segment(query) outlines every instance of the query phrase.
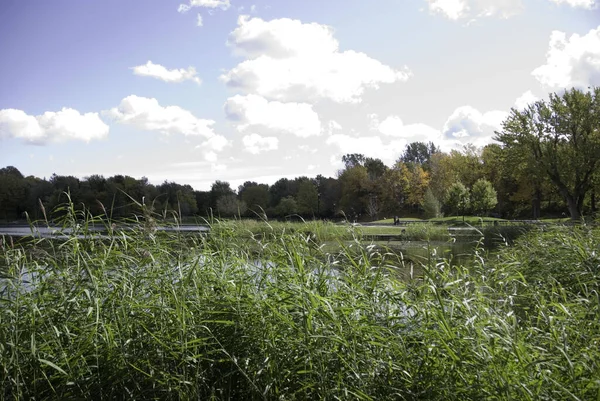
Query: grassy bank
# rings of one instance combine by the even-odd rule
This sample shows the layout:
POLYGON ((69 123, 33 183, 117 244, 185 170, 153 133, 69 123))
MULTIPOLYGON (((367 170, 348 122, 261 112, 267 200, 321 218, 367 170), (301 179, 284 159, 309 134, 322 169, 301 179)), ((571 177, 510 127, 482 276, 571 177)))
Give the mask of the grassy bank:
POLYGON ((243 223, 214 223, 211 235, 191 237, 170 233, 156 234, 146 228, 128 232, 113 232, 109 239, 88 239, 77 237, 61 242, 43 239, 12 245, 4 239, 1 250, 0 321, 0 399, 262 399, 467 400, 496 399, 597 399, 600 395, 599 232, 581 228, 532 232, 488 261, 475 250, 472 267, 452 266, 433 257, 423 263, 424 277, 411 280, 399 274, 404 269, 401 256, 374 251, 356 239, 342 242, 339 252, 327 253, 319 246, 320 228, 332 235, 331 227, 312 226, 309 233, 288 229, 265 229, 261 235, 243 223))
POLYGON ((450 240, 447 227, 416 223, 406 226, 366 226, 347 224, 337 224, 329 222, 316 221, 296 222, 273 222, 250 220, 225 220, 212 223, 211 230, 215 232, 225 231, 239 238, 265 239, 295 233, 306 236, 316 242, 347 241, 357 239, 366 239, 370 237, 392 235, 407 241, 450 240))

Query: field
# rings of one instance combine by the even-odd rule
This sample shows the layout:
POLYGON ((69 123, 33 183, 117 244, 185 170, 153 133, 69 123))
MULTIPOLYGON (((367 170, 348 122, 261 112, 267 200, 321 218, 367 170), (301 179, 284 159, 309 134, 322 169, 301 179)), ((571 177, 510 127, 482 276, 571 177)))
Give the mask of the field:
POLYGON ((491 254, 476 246, 469 263, 454 265, 432 253, 426 260, 414 261, 371 244, 359 229, 320 223, 290 224, 211 221, 211 234, 191 236, 178 233, 157 233, 143 221, 132 231, 115 230, 112 222, 87 216, 70 209, 62 222, 79 234, 63 240, 44 239, 2 240, 0 255, 0 399, 128 399, 303 400, 307 399, 420 400, 542 399, 587 400, 600 398, 600 231, 584 227, 535 228, 520 237, 513 246, 504 245, 491 254), (83 220, 108 227, 105 238, 87 232, 83 220), (323 246, 324 241, 337 241, 337 248, 323 246))

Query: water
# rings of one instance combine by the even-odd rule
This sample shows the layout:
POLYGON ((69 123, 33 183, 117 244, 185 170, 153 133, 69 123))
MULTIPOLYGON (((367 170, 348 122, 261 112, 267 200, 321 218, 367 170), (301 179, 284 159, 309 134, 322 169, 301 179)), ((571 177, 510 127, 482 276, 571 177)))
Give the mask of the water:
MULTIPOLYGON (((56 226, 0 226, 0 236, 4 236, 23 237, 32 236, 36 238, 66 238, 72 236, 74 232, 81 231, 84 227, 70 228, 64 228, 56 226)), ((160 232, 181 232, 190 233, 197 232, 202 233, 210 231, 207 226, 195 225, 181 225, 179 226, 156 226, 155 229, 160 232)), ((102 237, 107 231, 104 226, 93 226, 86 228, 87 234, 102 237)), ((139 227, 124 225, 122 226, 117 226, 115 230, 132 230, 139 227)), ((87 235, 77 234, 77 238, 82 238, 87 235)))

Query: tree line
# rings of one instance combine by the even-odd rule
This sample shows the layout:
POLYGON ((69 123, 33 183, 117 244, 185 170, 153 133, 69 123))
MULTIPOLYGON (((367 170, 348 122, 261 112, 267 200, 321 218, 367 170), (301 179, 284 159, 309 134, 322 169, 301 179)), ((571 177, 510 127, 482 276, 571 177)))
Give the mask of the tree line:
POLYGON ((47 180, 31 176, 25 177, 17 168, 10 166, 0 169, 0 219, 7 220, 23 219, 26 213, 31 219, 39 219, 46 210, 51 210, 67 200, 67 194, 76 207, 85 207, 93 214, 107 214, 113 217, 128 217, 139 212, 141 204, 166 214, 175 213, 180 216, 260 217, 281 218, 296 216, 307 218, 338 218, 342 216, 352 220, 373 220, 391 216, 434 217, 445 215, 491 215, 507 218, 533 218, 568 215, 576 219, 596 212, 595 194, 600 184, 600 175, 597 171, 600 160, 600 88, 591 88, 587 91, 572 89, 561 94, 550 94, 549 99, 536 101, 523 110, 513 109, 495 137, 498 143, 479 148, 469 145, 460 150, 442 152, 434 143, 412 142, 399 152, 399 158, 390 167, 379 159, 359 154, 347 154, 342 157, 343 167, 335 177, 300 177, 293 179, 282 178, 271 185, 248 181, 234 190, 228 182, 215 181, 209 191, 197 191, 190 186, 167 181, 159 185, 153 185, 145 178, 137 179, 126 175, 77 177, 53 175, 47 180))

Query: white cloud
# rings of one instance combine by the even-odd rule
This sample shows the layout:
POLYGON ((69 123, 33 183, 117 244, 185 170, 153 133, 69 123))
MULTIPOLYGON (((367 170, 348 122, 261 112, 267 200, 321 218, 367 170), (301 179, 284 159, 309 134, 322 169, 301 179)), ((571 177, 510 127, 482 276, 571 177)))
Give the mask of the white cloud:
POLYGON ((552 2, 559 5, 564 4, 566 4, 572 7, 578 7, 586 9, 590 9, 594 8, 595 4, 595 0, 549 0, 552 2))
POLYGON ((279 141, 276 137, 264 137, 254 133, 249 135, 245 135, 242 139, 246 151, 252 154, 259 154, 259 153, 278 149, 278 145, 279 141))
POLYGON ((178 8, 178 12, 183 13, 188 11, 194 7, 200 7, 212 9, 219 8, 226 10, 231 7, 230 0, 190 0, 189 4, 180 4, 178 8))
POLYGON ((472 20, 477 18, 486 17, 498 16, 502 18, 508 18, 520 12, 523 8, 521 0, 427 0, 431 12, 444 15, 447 19, 456 20, 468 18, 472 20))
POLYGON ((231 142, 221 135, 214 135, 202 143, 201 145, 197 146, 197 148, 208 149, 212 151, 221 152, 227 147, 231 145, 231 142))
MULTIPOLYGON (((440 139, 441 132, 425 124, 420 123, 405 125, 398 116, 390 116, 377 125, 377 130, 387 136, 403 138, 411 142, 416 141, 427 142, 431 141, 435 142, 440 139)), ((378 122, 378 117, 370 114, 371 123, 378 122)))
POLYGON ((270 99, 285 101, 303 101, 328 98, 336 102, 360 102, 364 91, 369 88, 377 88, 382 84, 407 80, 410 74, 406 69, 396 70, 362 53, 351 50, 340 52, 338 42, 333 36, 331 27, 315 23, 307 23, 285 18, 268 21, 241 15, 238 20, 238 27, 229 36, 228 44, 235 54, 243 56, 247 59, 220 77, 229 86, 250 93, 255 93, 270 99))
POLYGON ((281 131, 305 138, 311 136, 315 136, 321 134, 321 123, 317 114, 313 109, 311 105, 304 103, 284 103, 277 101, 269 101, 260 96, 254 95, 247 95, 245 96, 237 95, 228 99, 224 107, 228 119, 238 122, 238 130, 242 132, 252 127, 261 126, 275 132, 281 131))
POLYGON ((203 156, 204 160, 213 164, 213 170, 215 172, 214 167, 218 159, 218 152, 222 152, 226 147, 231 146, 231 141, 227 140, 224 136, 220 135, 215 135, 195 147, 196 149, 200 150, 200 152, 203 156))
MULTIPOLYGON (((179 83, 186 80, 190 80, 198 84, 201 84, 201 79, 197 75, 195 68, 189 67, 186 69, 172 69, 170 70, 161 65, 152 63, 150 60, 146 64, 134 67, 132 69, 135 75, 151 77, 171 83, 179 83)), ((199 15, 199 21, 201 24, 201 16, 199 15)))
POLYGON ((460 18, 465 15, 468 9, 467 2, 464 0, 428 0, 430 10, 435 13, 439 13, 445 15, 448 19, 456 20, 460 18))
POLYGON ((564 32, 553 31, 550 37, 549 48, 546 58, 546 64, 535 69, 532 74, 542 85, 553 90, 574 87, 583 89, 595 85, 600 85, 600 26, 581 36, 575 33, 568 38, 564 32))
POLYGON ((521 96, 516 99, 515 104, 515 108, 519 110, 523 110, 529 105, 540 99, 534 95, 531 91, 532 90, 527 90, 529 91, 524 92, 521 96))
POLYGON ((215 134, 212 127, 215 121, 197 118, 190 112, 177 106, 161 106, 156 99, 130 95, 122 100, 119 106, 104 112, 104 115, 113 119, 118 123, 130 125, 140 130, 158 132, 164 135, 202 136, 206 140, 195 147, 201 151, 206 161, 216 162, 216 152, 222 152, 226 146, 230 146, 230 142, 224 136, 215 134))
POLYGON ((456 109, 447 120, 442 131, 443 136, 443 140, 441 144, 442 148, 458 148, 466 144, 470 143, 478 147, 484 146, 493 142, 494 131, 499 131, 504 120, 508 117, 508 113, 504 111, 491 111, 484 113, 470 106, 463 106, 456 109))
POLYGON ((204 155, 204 159, 209 162, 216 162, 218 158, 216 152, 212 151, 207 151, 204 155))
POLYGON ((88 113, 82 114, 78 111, 70 108, 64 108, 57 112, 49 112, 36 116, 28 115, 23 110, 9 109, 0 110, 0 139, 4 137, 20 138, 32 143, 59 142, 70 140, 81 140, 87 142, 96 139, 101 139, 107 136, 110 128, 102 121, 97 113, 88 113))
POLYGON ((201 14, 199 12, 197 15, 197 24, 195 24, 199 27, 202 27, 203 25, 203 19, 201 14))
POLYGON ((333 165, 338 165, 342 155, 350 153, 359 153, 369 157, 379 158, 386 164, 391 165, 398 158, 405 148, 408 142, 403 139, 393 140, 389 142, 385 142, 378 136, 370 136, 354 137, 344 134, 335 134, 327 137, 326 144, 335 146, 338 150, 338 154, 332 155, 331 160, 333 165))
POLYGON ((159 132, 165 135, 178 134, 189 136, 199 136, 207 138, 211 138, 215 136, 212 126, 215 121, 196 118, 191 112, 176 106, 161 106, 156 99, 152 98, 139 97, 135 95, 130 95, 122 100, 119 106, 104 112, 106 116, 112 118, 119 123, 131 125, 141 130, 154 131, 159 132))
POLYGON ((342 126, 336 121, 334 120, 330 120, 327 125, 327 132, 330 136, 331 135, 335 132, 333 131, 342 130, 342 126))

